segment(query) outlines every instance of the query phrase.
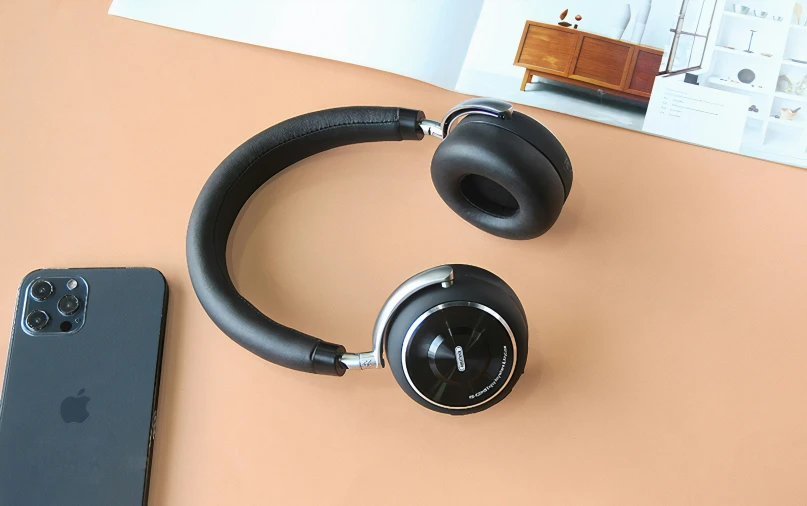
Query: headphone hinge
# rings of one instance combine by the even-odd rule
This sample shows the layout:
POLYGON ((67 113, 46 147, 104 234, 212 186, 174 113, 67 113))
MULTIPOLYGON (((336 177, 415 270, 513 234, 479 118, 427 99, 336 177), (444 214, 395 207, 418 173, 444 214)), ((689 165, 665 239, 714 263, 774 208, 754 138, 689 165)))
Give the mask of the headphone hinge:
POLYGON ((385 366, 383 356, 385 342, 391 319, 399 307, 413 294, 430 286, 439 285, 443 288, 448 288, 453 284, 454 278, 453 268, 449 265, 445 265, 426 270, 410 278, 399 286, 386 301, 380 312, 375 324, 373 332, 373 351, 356 354, 350 353, 342 353, 339 357, 339 362, 348 369, 360 369, 381 368, 385 366))

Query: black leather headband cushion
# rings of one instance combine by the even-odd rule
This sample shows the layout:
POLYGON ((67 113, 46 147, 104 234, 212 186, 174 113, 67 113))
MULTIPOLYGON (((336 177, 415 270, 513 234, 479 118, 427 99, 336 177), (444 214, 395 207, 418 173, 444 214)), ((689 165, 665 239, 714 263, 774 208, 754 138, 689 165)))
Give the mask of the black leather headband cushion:
POLYGON ((327 342, 282 325, 268 318, 238 293, 229 275, 226 262, 226 248, 231 229, 238 214, 251 195, 265 182, 282 170, 300 160, 326 150, 349 144, 382 141, 419 140, 422 136, 416 121, 424 116, 422 112, 405 109, 374 107, 347 107, 306 114, 283 122, 256 135, 240 146, 221 163, 205 184, 193 208, 186 239, 186 252, 191 280, 195 291, 206 312, 222 331, 242 346, 265 359, 286 367, 312 373, 336 375, 345 374, 338 356, 346 350, 341 346, 327 342))
MULTIPOLYGON (((538 123, 525 115, 515 112, 513 119, 494 118, 481 115, 469 115, 455 127, 437 149, 432 162, 431 173, 433 182, 439 194, 450 208, 471 224, 489 233, 508 239, 530 239, 543 234, 555 223, 562 209, 567 193, 563 180, 553 161, 537 148, 544 142, 557 141, 548 130, 533 129, 529 122, 538 123)), ((563 170, 568 170, 568 185, 571 186, 571 166, 561 147, 559 152, 551 151, 563 170)))

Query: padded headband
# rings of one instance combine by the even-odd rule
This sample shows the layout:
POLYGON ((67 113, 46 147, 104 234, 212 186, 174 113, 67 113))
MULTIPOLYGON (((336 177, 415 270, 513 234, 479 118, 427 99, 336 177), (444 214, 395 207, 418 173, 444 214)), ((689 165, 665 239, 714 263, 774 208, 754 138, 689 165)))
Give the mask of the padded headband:
POLYGON ((327 342, 277 323, 258 310, 236 290, 229 273, 226 261, 226 251, 229 235, 239 212, 254 192, 268 180, 290 165, 318 153, 341 146, 358 143, 385 141, 420 140, 424 136, 417 122, 425 117, 422 112, 409 109, 378 107, 347 107, 305 114, 270 127, 242 144, 221 163, 205 184, 194 206, 188 229, 186 252, 193 287, 203 307, 218 327, 243 347, 267 360, 289 368, 316 374, 341 375, 346 371, 338 359, 345 350, 343 346, 327 342))

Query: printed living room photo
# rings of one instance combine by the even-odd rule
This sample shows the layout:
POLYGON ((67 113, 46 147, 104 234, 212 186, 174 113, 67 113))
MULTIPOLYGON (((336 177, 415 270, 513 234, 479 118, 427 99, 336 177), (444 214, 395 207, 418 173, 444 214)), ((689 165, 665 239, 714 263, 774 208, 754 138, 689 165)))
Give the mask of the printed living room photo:
POLYGON ((790 0, 631 0, 539 0, 528 2, 484 2, 456 89, 471 94, 496 97, 617 126, 792 165, 807 166, 807 113, 801 110, 807 103, 807 12, 800 3, 790 0))

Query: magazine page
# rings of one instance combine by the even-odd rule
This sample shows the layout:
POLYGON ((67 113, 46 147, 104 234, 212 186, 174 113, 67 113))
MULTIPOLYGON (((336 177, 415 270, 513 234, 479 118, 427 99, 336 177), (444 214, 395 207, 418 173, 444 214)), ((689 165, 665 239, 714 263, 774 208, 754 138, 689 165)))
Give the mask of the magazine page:
POLYGON ((807 14, 798 0, 509 0, 411 0, 404 2, 299 0, 262 2, 251 0, 114 0, 109 13, 142 21, 218 37, 337 60, 392 72, 472 95, 494 97, 695 144, 807 168, 807 87, 807 14))
POLYGON ((434 84, 449 89, 454 89, 484 0, 407 0, 403 2, 368 0, 300 0, 286 1, 226 0, 114 0, 109 10, 110 14, 173 28, 226 39, 356 64, 395 73, 434 84))
POLYGON ((807 166, 807 111, 801 111, 807 104, 807 13, 800 2, 788 0, 631 0, 485 0, 456 89, 464 93, 495 97, 695 144, 802 167, 807 166))

